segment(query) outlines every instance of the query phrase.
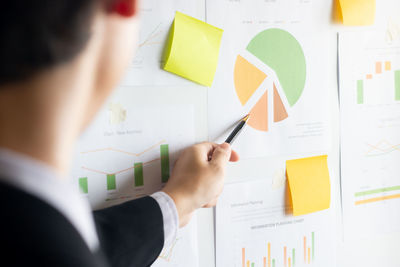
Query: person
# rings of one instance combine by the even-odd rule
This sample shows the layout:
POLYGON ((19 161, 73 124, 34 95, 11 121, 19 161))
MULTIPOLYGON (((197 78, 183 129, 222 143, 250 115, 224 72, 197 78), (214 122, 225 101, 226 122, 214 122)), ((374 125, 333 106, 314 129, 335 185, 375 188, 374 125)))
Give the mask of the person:
POLYGON ((113 207, 92 212, 88 204, 68 181, 68 174, 75 142, 117 84, 134 52, 139 25, 138 12, 138 0, 20 0, 3 2, 0 20, 0 198, 2 210, 0 234, 3 245, 1 252, 1 266, 82 267, 123 266, 149 266, 155 261, 164 245, 174 238, 178 228, 187 224, 196 209, 214 206, 223 188, 225 169, 228 161, 238 161, 238 155, 226 144, 203 143, 194 145, 182 152, 173 169, 169 181, 160 192, 113 207))

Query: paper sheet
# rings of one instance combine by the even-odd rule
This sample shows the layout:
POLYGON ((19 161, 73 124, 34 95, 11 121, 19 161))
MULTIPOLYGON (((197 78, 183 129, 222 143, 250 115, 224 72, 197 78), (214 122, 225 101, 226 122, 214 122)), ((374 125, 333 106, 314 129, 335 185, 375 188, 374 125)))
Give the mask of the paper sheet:
POLYGON ((284 187, 278 189, 274 187, 270 179, 266 179, 226 185, 217 205, 216 212, 216 267, 228 267, 266 266, 270 267, 287 266, 316 266, 331 267, 336 266, 335 259, 335 250, 336 246, 334 237, 335 231, 334 217, 331 209, 304 216, 294 217, 288 214, 290 209, 285 200, 286 188, 284 187))
POLYGON ((179 229, 178 231, 176 240, 167 246, 163 248, 156 262, 151 267, 186 267, 190 266, 197 267, 198 265, 197 223, 197 217, 195 214, 192 218, 189 224, 183 228, 179 229))
POLYGON ((374 24, 375 19, 376 5, 376 0, 338 0, 338 4, 340 5, 340 9, 342 17, 342 21, 344 25, 349 26, 363 26, 370 25, 374 24))
POLYGON ((327 162, 327 156, 320 156, 316 157, 306 158, 287 161, 287 173, 290 190, 293 209, 293 215, 296 216, 303 215, 327 209, 330 207, 330 194, 331 190, 328 165, 327 162))
POLYGON ((164 69, 198 83, 207 86, 211 86, 214 79, 219 57, 219 51, 223 30, 184 14, 180 12, 176 12, 175 19, 171 29, 169 38, 165 53, 165 62, 164 69))
POLYGON ((341 104, 341 179, 344 231, 344 239, 368 238, 377 234, 395 232, 400 231, 400 154, 399 150, 400 136, 400 40, 387 41, 384 30, 378 31, 346 32, 339 35, 340 100, 341 104))
POLYGON ((140 27, 140 31, 135 55, 131 60, 121 85, 126 86, 168 86, 187 85, 192 82, 164 71, 162 68, 163 63, 162 58, 165 45, 168 38, 169 30, 174 19, 175 11, 180 11, 196 17, 197 11, 196 1, 180 0, 146 0, 140 2, 139 7, 140 27))
MULTIPOLYGON (((110 104, 106 104, 93 123, 84 134, 78 144, 71 175, 76 186, 81 188, 82 193, 95 209, 111 206, 150 194, 160 190, 168 179, 179 151, 194 143, 194 109, 192 105, 158 105, 136 106, 132 105, 132 101, 138 94, 132 88, 126 87, 117 90, 110 100, 110 104), (115 119, 116 114, 123 112, 123 119, 115 119)), ((193 223, 179 233, 178 238, 174 243, 165 248, 159 260, 154 264, 158 267, 175 267, 198 266, 197 245, 197 225, 193 223)))
POLYGON ((318 27, 312 19, 315 1, 242 1, 208 0, 207 5, 207 22, 224 29, 224 36, 222 41, 220 59, 214 83, 208 94, 209 136, 212 141, 223 142, 237 121, 245 115, 251 113, 247 126, 236 140, 233 146, 243 158, 253 158, 295 153, 324 152, 329 146, 329 93, 326 84, 327 79, 326 65, 331 63, 326 57, 330 52, 329 38, 318 27))

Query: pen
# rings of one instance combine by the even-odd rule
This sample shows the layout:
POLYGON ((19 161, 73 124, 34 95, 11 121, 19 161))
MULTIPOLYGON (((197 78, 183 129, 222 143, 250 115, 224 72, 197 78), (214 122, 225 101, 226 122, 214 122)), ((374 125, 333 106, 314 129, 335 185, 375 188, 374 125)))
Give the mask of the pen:
POLYGON ((250 114, 249 114, 245 116, 234 129, 230 135, 228 137, 225 142, 229 144, 232 144, 233 142, 239 134, 243 129, 247 122, 250 116, 250 114))

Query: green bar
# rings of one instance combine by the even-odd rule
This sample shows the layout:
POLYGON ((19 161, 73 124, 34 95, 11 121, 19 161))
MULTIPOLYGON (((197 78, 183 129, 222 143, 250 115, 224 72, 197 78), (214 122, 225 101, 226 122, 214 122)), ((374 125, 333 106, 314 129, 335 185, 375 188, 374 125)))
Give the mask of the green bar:
POLYGON ((79 178, 79 185, 82 192, 86 194, 88 193, 88 178, 86 177, 81 177, 83 178, 79 178))
POLYGON ((135 187, 139 187, 144 185, 143 172, 143 164, 141 163, 135 163, 134 166, 135 187))
POLYGON ((364 87, 363 80, 358 80, 357 83, 357 104, 363 104, 364 102, 364 87))
POLYGON ((114 174, 109 174, 111 175, 107 175, 107 190, 115 190, 116 188, 116 175, 114 174))
POLYGON ((395 74, 395 100, 398 101, 400 100, 400 70, 396 70, 394 76, 395 74))
POLYGON ((292 249, 292 263, 294 267, 295 265, 295 249, 292 249))
POLYGON ((255 265, 255 263, 253 263, 252 262, 251 267, 254 267, 255 265))
POLYGON ((384 188, 376 189, 365 191, 355 193, 355 197, 357 197, 369 195, 379 193, 394 191, 400 190, 400 186, 391 186, 393 187, 388 187, 384 188))
POLYGON ((168 144, 164 144, 160 146, 161 167, 161 170, 162 182, 165 183, 167 182, 170 176, 169 156, 169 148, 168 144))
POLYGON ((275 267, 275 259, 272 259, 272 267, 275 267))
POLYGON ((314 238, 315 236, 314 232, 312 232, 312 259, 314 262, 315 254, 315 242, 314 238))

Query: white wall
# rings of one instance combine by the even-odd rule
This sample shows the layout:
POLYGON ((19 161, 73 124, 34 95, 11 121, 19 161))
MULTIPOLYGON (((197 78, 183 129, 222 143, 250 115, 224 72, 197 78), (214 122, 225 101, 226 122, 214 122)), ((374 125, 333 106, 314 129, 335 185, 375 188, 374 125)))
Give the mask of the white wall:
MULTIPOLYGON (((345 267, 363 266, 368 267, 383 266, 387 267, 400 266, 400 233, 381 236, 373 236, 369 239, 343 243, 340 212, 340 191, 339 146, 340 142, 339 131, 339 109, 337 75, 337 35, 339 31, 358 30, 364 30, 377 27, 385 29, 389 18, 400 22, 400 0, 377 0, 377 6, 376 25, 369 27, 344 27, 330 22, 322 25, 323 29, 329 32, 331 41, 330 54, 330 59, 326 66, 330 72, 329 82, 331 118, 332 147, 329 153, 329 163, 331 171, 331 178, 336 197, 332 206, 337 212, 337 254, 338 261, 336 266, 345 267)), ((267 158, 246 160, 230 165, 228 169, 227 182, 238 181, 244 181, 248 179, 270 179, 278 166, 282 166, 287 158, 281 157, 267 158)), ((215 251, 214 210, 208 209, 199 211, 198 222, 200 267, 214 267, 215 251)), ((201 141, 207 139, 207 106, 206 94, 207 88, 192 88, 200 97, 196 99, 198 111, 196 120, 197 140, 201 141), (202 91, 199 95, 198 90, 202 91)), ((326 16, 332 17, 332 8, 334 4, 331 0, 313 0, 316 7, 314 14, 315 22, 327 21, 326 16)), ((205 10, 204 0, 198 0, 200 10, 205 10)), ((294 157, 301 155, 290 155, 294 157)))

